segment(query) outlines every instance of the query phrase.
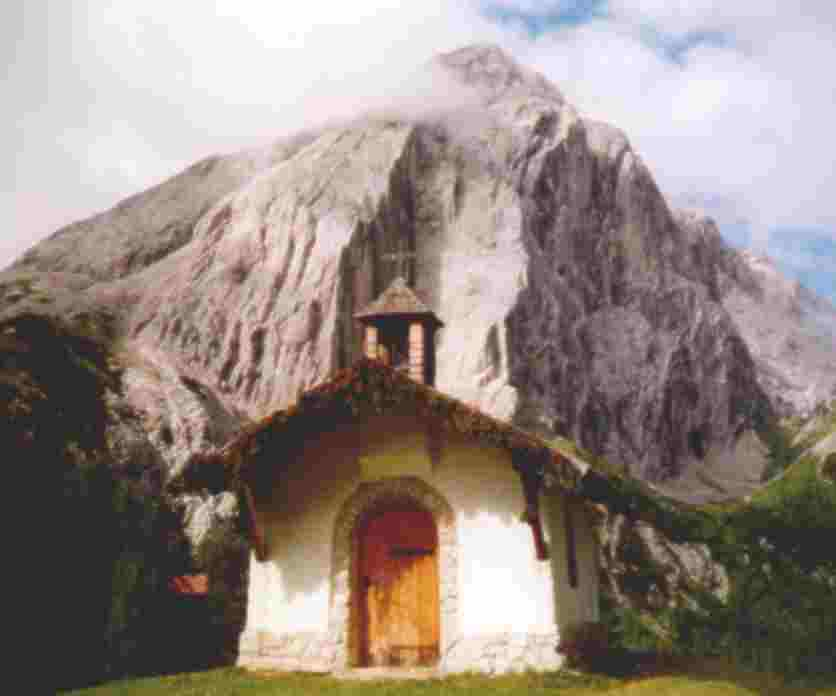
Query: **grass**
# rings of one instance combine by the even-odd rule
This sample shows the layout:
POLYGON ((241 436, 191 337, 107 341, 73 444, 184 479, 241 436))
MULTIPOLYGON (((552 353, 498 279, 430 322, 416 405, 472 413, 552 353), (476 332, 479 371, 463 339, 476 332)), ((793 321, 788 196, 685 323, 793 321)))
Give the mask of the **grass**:
POLYGON ((818 480, 821 476, 822 458, 808 454, 800 457, 787 468, 783 473, 772 480, 752 495, 751 500, 756 503, 774 504, 784 496, 801 486, 818 480))
POLYGON ((422 681, 372 681, 340 680, 330 677, 305 674, 274 674, 266 672, 250 672, 232 668, 152 678, 125 680, 67 693, 82 696, 155 696, 163 694, 174 696, 292 696, 299 694, 334 696, 434 696, 477 694, 485 696, 519 694, 558 694, 562 696, 669 696, 836 696, 836 687, 810 684, 786 685, 777 677, 735 669, 727 664, 716 661, 693 666, 679 673, 627 680, 580 674, 566 671, 499 676, 465 675, 422 681))
POLYGON ((798 447, 804 450, 813 447, 826 437, 836 432, 836 400, 820 410, 812 420, 811 424, 804 436, 799 438, 798 447))

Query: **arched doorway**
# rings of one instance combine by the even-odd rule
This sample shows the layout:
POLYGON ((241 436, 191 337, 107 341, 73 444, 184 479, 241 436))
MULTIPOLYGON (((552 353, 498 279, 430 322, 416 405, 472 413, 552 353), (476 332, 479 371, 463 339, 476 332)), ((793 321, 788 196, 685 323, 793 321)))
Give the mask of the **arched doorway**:
POLYGON ((438 531, 431 513, 408 500, 373 508, 358 522, 356 605, 360 622, 359 642, 360 664, 367 666, 411 666, 436 664, 440 655, 439 554, 438 531))
POLYGON ((335 646, 334 669, 341 669, 363 665, 361 646, 362 622, 361 612, 362 588, 360 584, 360 532, 364 522, 377 512, 389 509, 420 509, 430 513, 437 533, 437 563, 439 579, 440 654, 445 656, 459 638, 458 545, 454 512, 449 503, 434 487, 417 477, 399 477, 360 484, 344 503, 334 523, 334 535, 331 586, 331 607, 329 619, 329 641, 335 646))

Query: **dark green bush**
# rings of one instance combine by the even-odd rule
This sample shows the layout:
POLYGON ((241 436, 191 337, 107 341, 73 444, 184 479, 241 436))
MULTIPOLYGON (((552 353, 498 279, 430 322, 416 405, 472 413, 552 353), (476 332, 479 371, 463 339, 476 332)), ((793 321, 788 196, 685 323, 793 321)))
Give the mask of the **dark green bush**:
POLYGON ((63 601, 59 605, 58 636, 61 647, 53 669, 57 688, 71 688, 123 676, 159 673, 175 667, 178 657, 182 663, 188 644, 174 644, 171 627, 180 621, 180 605, 168 590, 169 577, 189 571, 188 547, 179 530, 178 518, 159 496, 151 495, 140 482, 117 479, 108 465, 101 461, 65 471, 63 496, 60 501, 59 553, 63 554, 61 584, 63 601))
POLYGON ((568 626, 562 631, 560 641, 557 647, 558 652, 566 657, 566 662, 569 667, 592 672, 605 672, 610 660, 610 650, 609 631, 606 624, 599 622, 580 622, 568 626))
MULTIPOLYGON (((815 462, 800 460, 786 477, 775 482, 751 503, 713 513, 713 522, 692 528, 690 535, 679 540, 707 543, 715 560, 724 564, 730 578, 730 592, 723 599, 695 587, 678 605, 649 612, 647 607, 625 608, 603 601, 602 614, 609 627, 613 650, 635 650, 689 656, 729 655, 745 666, 781 673, 789 677, 836 674, 836 532, 836 487, 816 476, 815 462)), ((668 533, 667 518, 660 516, 661 530, 668 533)), ((677 523, 673 528, 678 535, 683 529, 677 523)))
POLYGON ((822 475, 831 482, 836 482, 836 451, 827 456, 822 465, 822 475))

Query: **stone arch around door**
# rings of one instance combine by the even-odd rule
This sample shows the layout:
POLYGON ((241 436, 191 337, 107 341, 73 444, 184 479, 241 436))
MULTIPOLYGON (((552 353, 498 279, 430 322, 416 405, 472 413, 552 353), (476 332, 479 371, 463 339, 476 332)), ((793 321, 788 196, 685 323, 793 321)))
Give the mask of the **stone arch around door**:
POLYGON ((358 525, 366 515, 379 507, 405 502, 421 507, 431 514, 436 525, 438 534, 439 601, 440 607, 440 651, 442 658, 456 639, 458 616, 458 560, 455 516, 451 507, 441 494, 420 478, 404 477, 383 480, 361 484, 342 506, 335 523, 331 580, 331 602, 329 622, 329 634, 336 648, 335 668, 340 669, 356 665, 358 659, 357 630, 358 613, 352 605, 352 599, 357 594, 358 576, 357 562, 359 537, 358 525))

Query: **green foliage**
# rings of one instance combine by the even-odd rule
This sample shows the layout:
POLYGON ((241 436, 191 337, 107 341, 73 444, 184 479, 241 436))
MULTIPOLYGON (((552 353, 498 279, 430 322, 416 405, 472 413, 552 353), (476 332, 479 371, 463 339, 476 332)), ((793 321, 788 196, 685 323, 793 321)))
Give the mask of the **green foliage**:
POLYGON ((590 452, 580 447, 575 441, 559 436, 548 440, 548 444, 554 449, 562 454, 580 459, 591 466, 595 469, 613 476, 622 476, 628 474, 626 466, 615 466, 605 459, 594 455, 590 452))
POLYGON ((823 478, 824 478, 832 482, 836 482, 836 452, 835 452, 828 455, 823 461, 821 471, 823 478))
POLYGON ((232 525, 215 525, 207 534, 197 550, 196 562, 198 567, 209 574, 209 594, 204 612, 200 619, 206 627, 206 641, 203 651, 209 661, 215 664, 231 664, 237 655, 237 644, 240 633, 243 629, 246 612, 246 574, 248 570, 250 545, 240 531, 232 525))
POLYGON ((557 651, 566 657, 567 665, 571 668, 575 668, 593 672, 603 672, 607 670, 610 654, 609 633, 608 628, 604 623, 586 621, 569 625, 562 632, 557 651))
POLYGON ((802 453, 806 448, 803 443, 793 444, 796 428, 779 425, 775 425, 771 427, 762 429, 759 434, 761 438, 768 447, 768 460, 764 470, 762 480, 766 481, 786 470, 802 453))
POLYGON ((707 592, 698 599, 692 596, 689 602, 669 607, 652 613, 629 607, 617 607, 607 600, 603 603, 602 614, 610 628, 614 648, 658 655, 681 657, 704 657, 722 655, 725 647, 728 643, 728 609, 722 601, 707 592))
POLYGON ((158 672, 171 662, 169 651, 181 649, 165 640, 171 634, 169 622, 177 620, 177 609, 167 588, 168 579, 189 569, 188 545, 179 533, 178 519, 173 511, 139 482, 117 479, 105 460, 100 459, 66 470, 58 518, 62 521, 58 531, 59 551, 62 555, 61 592, 66 601, 61 604, 58 624, 61 647, 52 669, 59 688, 88 683, 124 675, 158 672))
MULTIPOLYGON (((836 536, 836 487, 817 475, 818 462, 810 456, 790 463, 807 442, 792 446, 790 430, 774 430, 769 437, 773 470, 786 470, 749 503, 699 509, 654 494, 644 485, 625 476, 587 475, 581 483, 580 495, 607 505, 611 513, 648 522, 672 542, 705 544, 730 575, 730 595, 722 600, 697 587, 668 610, 654 611, 648 606, 630 610, 607 606, 603 615, 611 630, 616 648, 670 652, 677 655, 709 655, 721 652, 733 655, 740 663, 792 675, 836 673, 836 553, 832 544, 836 536)), ((655 591, 664 580, 664 574, 643 551, 643 547, 626 540, 623 560, 632 586, 621 588, 636 597, 655 591)))
POLYGON ((58 509, 49 513, 55 524, 59 572, 51 589, 58 597, 58 616, 51 622, 58 630, 56 643, 60 648, 49 669, 57 688, 91 683, 102 679, 165 669, 179 648, 166 641, 172 621, 178 621, 178 610, 166 588, 170 576, 188 569, 188 548, 178 535, 179 521, 163 500, 148 471, 116 472, 108 444, 108 428, 112 422, 107 407, 108 392, 119 392, 120 379, 106 335, 107 317, 77 317, 75 322, 23 313, 0 323, 0 451, 13 453, 9 464, 37 476, 57 477, 60 491, 58 509))
POLYGON ((729 604, 735 623, 733 648, 751 663, 794 674, 836 672, 836 553, 833 549, 833 541, 836 536, 836 490, 817 476, 814 459, 805 459, 798 463, 796 475, 784 477, 770 486, 767 494, 735 512, 732 519, 738 553, 728 553, 725 560, 734 577, 729 604))
POLYGON ((798 461, 802 455, 826 437, 836 432, 836 400, 828 404, 819 404, 812 417, 804 419, 798 418, 788 419, 778 424, 770 423, 759 428, 759 435, 768 448, 768 460, 763 479, 768 480, 787 470, 798 461))
MULTIPOLYGON (((784 476, 772 482, 752 503, 718 510, 670 509, 656 501, 639 500, 635 507, 642 516, 654 517, 659 529, 673 540, 708 544, 714 559, 723 564, 730 576, 730 594, 723 600, 695 587, 684 602, 652 615, 635 609, 622 609, 606 604, 603 613, 620 647, 695 655, 730 654, 742 664, 791 676, 836 673, 836 555, 832 541, 836 538, 836 488, 818 477, 816 459, 803 458, 784 476)), ((634 559, 638 568, 649 567, 645 559, 634 559)))

